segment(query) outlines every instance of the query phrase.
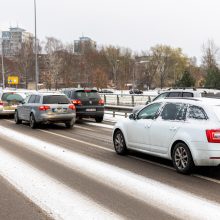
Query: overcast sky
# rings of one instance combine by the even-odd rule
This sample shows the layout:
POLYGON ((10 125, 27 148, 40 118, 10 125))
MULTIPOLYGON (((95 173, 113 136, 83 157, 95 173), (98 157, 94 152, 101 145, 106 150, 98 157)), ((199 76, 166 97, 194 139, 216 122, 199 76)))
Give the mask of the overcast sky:
MULTIPOLYGON (((82 35, 90 37, 100 45, 111 45, 126 47, 130 48, 134 51, 140 52, 149 48, 157 44, 166 44, 175 47, 181 47, 184 53, 190 56, 196 56, 200 60, 202 54, 201 49, 203 43, 210 39, 214 40, 217 46, 220 46, 220 0, 36 0, 37 4, 37 36, 42 40, 47 36, 52 36, 66 42, 72 42, 77 39, 82 35)), ((0 23, 0 28, 4 30, 11 26, 18 26, 23 28, 30 32, 34 33, 34 0, 1 0, 0 23)))

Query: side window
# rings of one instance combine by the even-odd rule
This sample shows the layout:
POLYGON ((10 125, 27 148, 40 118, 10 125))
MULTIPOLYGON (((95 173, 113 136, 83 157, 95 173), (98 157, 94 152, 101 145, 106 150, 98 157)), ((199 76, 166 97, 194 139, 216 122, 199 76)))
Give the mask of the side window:
POLYGON ((183 95, 181 96, 186 97, 193 97, 193 93, 189 92, 183 92, 183 95))
POLYGON ((168 96, 169 97, 181 97, 181 92, 170 92, 168 96))
POLYGON ((187 105, 186 104, 178 103, 167 103, 164 107, 161 113, 161 118, 164 120, 185 120, 186 116, 187 105))
POLYGON ((35 101, 35 103, 40 103, 40 96, 36 96, 35 101))
POLYGON ((141 110, 138 114, 137 119, 153 119, 155 118, 158 111, 161 105, 161 103, 155 103, 153 104, 152 104, 148 106, 141 110))
POLYGON ((35 101, 35 95, 31 95, 28 101, 28 103, 34 103, 35 101))
POLYGON ((188 111, 187 118, 190 119, 205 120, 207 119, 207 116, 205 112, 202 108, 198 106, 190 105, 188 109, 188 111))
POLYGON ((165 98, 166 96, 167 98, 168 92, 164 92, 166 93, 163 93, 159 95, 154 99, 153 100, 153 101, 165 98))

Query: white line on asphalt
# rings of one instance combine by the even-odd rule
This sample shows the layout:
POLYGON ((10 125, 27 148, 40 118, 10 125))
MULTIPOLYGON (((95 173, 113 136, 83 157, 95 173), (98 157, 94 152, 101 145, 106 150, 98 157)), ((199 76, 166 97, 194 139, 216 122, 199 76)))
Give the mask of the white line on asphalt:
POLYGON ((84 141, 70 137, 64 135, 58 134, 50 131, 39 129, 38 130, 43 132, 46 133, 53 134, 53 135, 67 139, 80 143, 94 147, 100 149, 112 152, 115 152, 111 149, 107 148, 94 144, 84 141))
POLYGON ((114 126, 113 125, 109 125, 100 123, 88 122, 85 123, 93 126, 101 127, 104 128, 113 129, 114 126))
MULTIPOLYGON (((72 138, 62 135, 48 131, 38 129, 41 131, 48 133, 65 138, 71 140, 85 144, 100 149, 112 152, 116 152, 114 150, 103 147, 98 145, 92 144, 88 142, 81 141, 77 139, 72 138)), ((128 157, 134 158, 134 159, 148 163, 158 166, 166 168, 172 170, 176 170, 172 167, 171 167, 161 164, 151 161, 144 159, 139 158, 134 156, 128 155, 128 157)), ((219 184, 220 184, 220 181, 213 178, 202 176, 203 175, 192 174, 191 176, 206 180, 212 182, 219 184)), ((13 121, 4 119, 4 120, 12 123, 13 121)))
POLYGON ((77 128, 89 131, 94 131, 94 129, 85 128, 85 127, 77 125, 74 125, 75 128, 77 128))
POLYGON ((49 215, 55 219, 63 219, 67 220, 76 219, 110 219, 122 219, 117 215, 112 213, 112 212, 101 205, 96 203, 87 197, 60 182, 44 173, 31 166, 27 163, 17 158, 6 151, 0 148, 0 174, 12 184, 16 188, 25 195, 49 215))
MULTIPOLYGON (((10 138, 13 137, 13 140, 22 144, 21 147, 27 148, 51 159, 53 158, 56 162, 61 164, 90 178, 107 186, 148 204, 178 218, 185 219, 220 219, 220 205, 217 203, 184 191, 159 182, 146 177, 141 176, 126 170, 97 160, 71 151, 59 146, 54 145, 28 136, 4 127, 0 126, 0 133, 6 137, 10 138)), ((4 164, 2 164, 4 170, 4 164)))

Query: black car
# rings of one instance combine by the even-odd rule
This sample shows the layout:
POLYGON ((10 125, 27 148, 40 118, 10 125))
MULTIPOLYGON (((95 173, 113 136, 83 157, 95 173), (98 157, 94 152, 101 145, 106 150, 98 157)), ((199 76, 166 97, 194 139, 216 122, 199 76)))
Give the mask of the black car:
POLYGON ((143 91, 138 89, 132 89, 128 91, 130 92, 128 93, 133 94, 143 94, 143 91))
POLYGON ((101 98, 97 90, 93 89, 73 88, 75 89, 64 89, 63 91, 66 95, 72 102, 75 106, 76 108, 76 117, 77 119, 88 118, 94 118, 97 122, 101 122, 103 121, 104 113, 104 102, 101 98))

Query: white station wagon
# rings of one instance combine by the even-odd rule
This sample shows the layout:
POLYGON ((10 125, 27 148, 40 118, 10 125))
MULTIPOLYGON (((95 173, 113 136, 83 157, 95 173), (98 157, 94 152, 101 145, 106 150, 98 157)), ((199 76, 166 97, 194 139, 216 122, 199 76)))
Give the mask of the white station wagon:
POLYGON ((156 101, 146 106, 137 112, 130 115, 128 119, 125 119, 116 123, 113 132, 113 141, 116 152, 121 155, 125 155, 128 149, 136 150, 160 157, 171 159, 177 171, 183 173, 189 173, 193 171, 194 166, 216 166, 220 164, 220 99, 200 98, 187 98, 177 99, 173 98, 167 99, 168 98, 156 101))

